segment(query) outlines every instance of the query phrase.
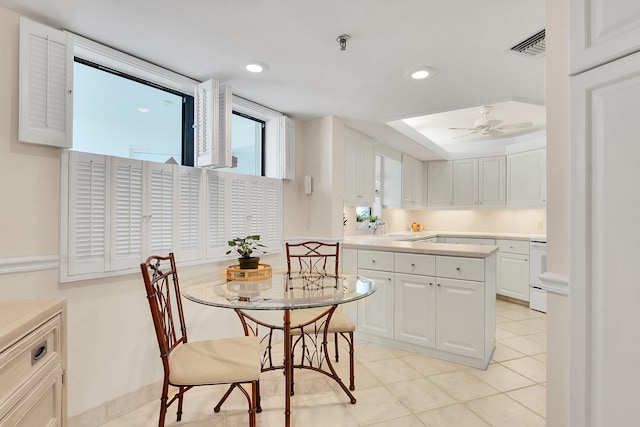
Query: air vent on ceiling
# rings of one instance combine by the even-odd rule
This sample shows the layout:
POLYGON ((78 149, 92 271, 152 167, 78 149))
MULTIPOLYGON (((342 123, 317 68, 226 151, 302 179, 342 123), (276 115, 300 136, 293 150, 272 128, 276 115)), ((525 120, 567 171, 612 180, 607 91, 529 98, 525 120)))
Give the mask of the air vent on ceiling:
POLYGON ((545 52, 545 29, 542 30, 522 41, 510 48, 510 51, 520 54, 530 56, 537 57, 544 56, 545 52))

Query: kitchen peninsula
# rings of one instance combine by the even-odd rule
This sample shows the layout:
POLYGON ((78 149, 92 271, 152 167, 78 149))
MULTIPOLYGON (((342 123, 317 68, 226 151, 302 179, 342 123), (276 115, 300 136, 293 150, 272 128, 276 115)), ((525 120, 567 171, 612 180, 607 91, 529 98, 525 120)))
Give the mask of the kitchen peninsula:
POLYGON ((400 235, 377 237, 373 236, 349 237, 343 242, 342 268, 345 272, 356 273, 376 281, 378 291, 365 301, 358 302, 357 306, 345 307, 345 313, 357 321, 359 338, 369 341, 483 369, 489 365, 495 346, 496 253, 499 247, 492 245, 439 243, 431 241, 429 235, 412 234, 407 237, 423 241, 404 241, 395 239, 405 237, 400 235))

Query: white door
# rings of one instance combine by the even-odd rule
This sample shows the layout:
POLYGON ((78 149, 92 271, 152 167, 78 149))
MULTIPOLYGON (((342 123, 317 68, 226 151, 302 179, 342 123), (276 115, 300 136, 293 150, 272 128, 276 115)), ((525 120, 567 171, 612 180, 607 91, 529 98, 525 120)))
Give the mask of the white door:
MULTIPOLYGON (((637 338, 640 321, 640 288, 638 284, 640 269, 638 242, 640 234, 640 199, 638 195, 640 147, 640 54, 634 54, 571 78, 571 131, 570 274, 571 282, 569 308, 571 361, 570 368, 570 425, 612 426, 634 424, 638 414, 637 386, 640 381, 640 342, 637 338)), ((630 6, 638 7, 637 2, 625 2, 630 6)))
POLYGON ((529 276, 529 257, 526 255, 510 253, 498 252, 497 257, 497 288, 496 292, 501 295, 507 296, 525 301, 529 301, 529 276))
POLYGON ((359 269, 358 274, 374 281, 377 288, 376 292, 370 296, 358 301, 358 330, 367 333, 387 338, 393 338, 393 331, 394 288, 393 273, 389 272, 370 270, 365 270, 359 269))
POLYGON ((428 347, 435 348, 435 323, 436 319, 435 308, 435 278, 430 276, 422 276, 396 273, 394 277, 395 297, 395 314, 394 319, 395 339, 401 341, 428 347))
POLYGON ((471 357, 484 358, 484 344, 485 340, 484 333, 485 322, 484 309, 484 283, 453 279, 437 278, 436 285, 436 349, 471 357))

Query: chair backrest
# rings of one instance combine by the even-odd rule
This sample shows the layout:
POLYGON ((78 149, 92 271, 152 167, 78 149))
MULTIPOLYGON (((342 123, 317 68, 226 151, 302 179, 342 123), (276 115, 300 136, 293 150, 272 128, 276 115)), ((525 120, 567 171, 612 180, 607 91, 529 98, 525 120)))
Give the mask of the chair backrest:
POLYGON ((324 275, 337 276, 339 269, 339 243, 327 243, 315 241, 309 241, 296 244, 286 243, 287 267, 287 273, 290 275, 294 274, 303 275, 324 275))
POLYGON ((187 341, 186 328, 184 318, 178 277, 173 252, 166 256, 150 256, 141 266, 142 274, 159 346, 164 363, 173 349, 180 344, 187 341))

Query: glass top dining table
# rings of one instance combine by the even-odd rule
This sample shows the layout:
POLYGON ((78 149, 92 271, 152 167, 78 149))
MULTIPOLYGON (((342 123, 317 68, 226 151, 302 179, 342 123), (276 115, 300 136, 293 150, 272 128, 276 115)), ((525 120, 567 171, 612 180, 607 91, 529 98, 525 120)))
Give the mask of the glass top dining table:
POLYGON ((284 310, 325 307, 347 303, 363 298, 373 293, 376 289, 374 281, 354 274, 341 274, 337 276, 321 276, 317 275, 299 276, 290 276, 285 273, 275 273, 269 278, 253 281, 213 281, 184 287, 182 293, 187 299, 202 304, 225 308, 248 310, 284 310))
MULTIPOLYGON (((327 344, 328 325, 334 312, 339 305, 359 300, 373 294, 376 290, 375 281, 353 274, 339 274, 338 276, 316 275, 291 276, 286 273, 273 273, 272 277, 260 280, 242 281, 213 281, 184 287, 182 293, 188 300, 210 306, 235 310, 240 318, 246 334, 259 335, 260 325, 269 329, 268 337, 261 337, 261 342, 268 343, 264 353, 269 357, 262 361, 262 370, 283 369, 285 380, 285 427, 291 426, 291 395, 293 391, 293 368, 305 368, 320 372, 335 380, 349 398, 353 405, 357 400, 344 384, 334 368, 328 355, 327 344), (294 336, 306 337, 318 347, 318 351, 312 353, 320 356, 315 367, 310 359, 308 366, 293 363, 294 336), (264 323, 247 314, 248 310, 280 310, 284 312, 282 326, 264 323), (274 367, 271 355, 271 343, 274 330, 283 331, 284 365, 274 367), (291 310, 324 308, 323 313, 304 325, 291 325, 291 310), (315 332, 315 340, 308 331, 309 324, 315 332), (253 328, 248 326, 249 321, 257 322, 253 328)), ((261 412, 260 398, 256 409, 261 412)))

